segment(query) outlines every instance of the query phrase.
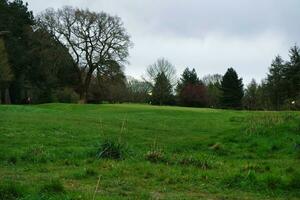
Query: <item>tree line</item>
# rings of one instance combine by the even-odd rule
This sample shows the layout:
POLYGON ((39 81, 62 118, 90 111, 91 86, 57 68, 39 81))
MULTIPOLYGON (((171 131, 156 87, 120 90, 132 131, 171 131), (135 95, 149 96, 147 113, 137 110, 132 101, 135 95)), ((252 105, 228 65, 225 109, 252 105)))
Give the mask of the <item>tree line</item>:
POLYGON ((103 102, 120 103, 124 102, 147 103, 158 105, 175 105, 195 107, 230 108, 234 109, 267 110, 300 109, 300 49, 295 45, 289 50, 289 61, 284 61, 280 56, 276 56, 272 62, 266 78, 259 84, 254 80, 244 87, 242 79, 233 68, 229 68, 224 74, 207 75, 202 78, 198 76, 195 69, 186 68, 177 80, 175 67, 168 60, 161 58, 147 68, 146 76, 139 80, 125 75, 124 68, 128 61, 129 50, 132 45, 131 39, 119 17, 110 15, 104 12, 97 13, 86 10, 69 7, 58 9, 48 9, 34 17, 33 13, 28 10, 28 5, 21 0, 10 1, 6 0, 0 0, 0 102, 8 104, 59 102, 84 103, 96 103, 103 102))

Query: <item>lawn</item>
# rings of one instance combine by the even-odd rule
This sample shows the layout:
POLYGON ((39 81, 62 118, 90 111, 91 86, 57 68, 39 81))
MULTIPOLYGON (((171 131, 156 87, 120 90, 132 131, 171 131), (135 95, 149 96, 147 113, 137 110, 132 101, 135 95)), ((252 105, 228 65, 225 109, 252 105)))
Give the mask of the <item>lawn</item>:
POLYGON ((300 112, 256 112, 156 106, 128 104, 79 105, 71 104, 45 104, 29 106, 0 106, 0 200, 23 199, 29 200, 48 199, 89 199, 231 199, 300 199, 300 112), (119 158, 103 158, 103 144, 115 144, 119 158))

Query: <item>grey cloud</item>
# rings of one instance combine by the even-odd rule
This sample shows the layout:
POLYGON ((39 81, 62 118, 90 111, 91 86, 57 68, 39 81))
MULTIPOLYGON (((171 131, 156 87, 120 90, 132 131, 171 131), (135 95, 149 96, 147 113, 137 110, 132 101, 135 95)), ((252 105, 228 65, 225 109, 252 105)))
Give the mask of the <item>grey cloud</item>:
POLYGON ((288 48, 295 43, 299 43, 300 27, 296 22, 300 17, 300 0, 294 0, 179 0, 74 0, 28 0, 29 6, 36 13, 48 7, 58 8, 67 5, 83 8, 88 8, 95 11, 104 11, 121 17, 136 46, 131 50, 130 63, 126 68, 127 73, 136 77, 141 76, 148 65, 152 63, 159 57, 166 57, 176 66, 179 75, 185 67, 195 67, 200 76, 210 73, 224 73, 227 67, 235 67, 248 83, 253 77, 259 80, 265 77, 271 61, 277 53, 287 58, 288 48))

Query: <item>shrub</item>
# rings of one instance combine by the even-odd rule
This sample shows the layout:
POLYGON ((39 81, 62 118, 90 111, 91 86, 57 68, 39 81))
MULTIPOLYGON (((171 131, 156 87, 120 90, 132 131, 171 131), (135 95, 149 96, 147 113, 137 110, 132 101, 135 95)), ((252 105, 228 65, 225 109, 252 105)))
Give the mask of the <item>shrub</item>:
POLYGON ((25 196, 25 192, 24 188, 19 185, 15 183, 9 182, 5 183, 2 183, 0 186, 0 200, 16 200, 21 198, 25 196))
POLYGON ((100 159, 112 159, 119 160, 124 159, 128 151, 127 146, 124 144, 118 141, 116 141, 112 139, 106 139, 100 146, 97 153, 97 158, 100 159))
POLYGON ((53 180, 51 180, 50 183, 45 184, 40 190, 40 193, 51 194, 61 194, 65 193, 65 189, 61 181, 57 179, 53 180))
POLYGON ((54 101, 57 101, 63 103, 77 103, 79 100, 80 99, 78 94, 71 88, 64 88, 61 90, 57 90, 54 94, 54 98, 53 96, 54 101))

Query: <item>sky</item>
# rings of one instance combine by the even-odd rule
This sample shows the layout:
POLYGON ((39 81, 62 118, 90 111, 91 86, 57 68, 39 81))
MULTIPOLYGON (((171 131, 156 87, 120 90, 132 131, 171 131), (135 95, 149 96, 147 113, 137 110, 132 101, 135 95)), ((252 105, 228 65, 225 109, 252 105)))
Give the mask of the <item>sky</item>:
POLYGON ((247 84, 254 78, 259 82, 266 77, 270 64, 276 55, 280 55, 287 60, 289 48, 295 44, 300 44, 300 28, 299 24, 300 14, 300 0, 173 0, 26 0, 35 15, 49 7, 60 8, 66 5, 98 12, 102 11, 121 17, 122 21, 134 44, 130 51, 129 63, 125 66, 125 73, 139 79, 145 75, 146 68, 159 58, 163 57, 170 61, 176 68, 178 77, 186 67, 195 68, 199 77, 215 73, 224 74, 229 67, 233 67, 247 84))

